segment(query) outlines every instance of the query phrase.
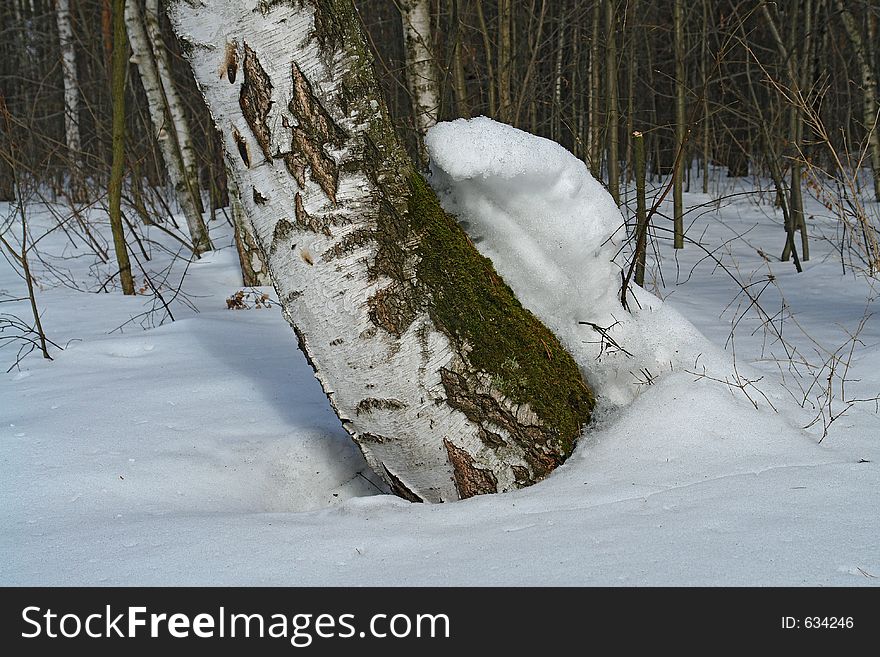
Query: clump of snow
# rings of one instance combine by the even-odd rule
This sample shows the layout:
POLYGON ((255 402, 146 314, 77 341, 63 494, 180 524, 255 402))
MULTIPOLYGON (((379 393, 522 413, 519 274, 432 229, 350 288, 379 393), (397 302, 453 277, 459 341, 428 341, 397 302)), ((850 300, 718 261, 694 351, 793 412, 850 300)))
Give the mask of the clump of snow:
POLYGON ((727 357, 682 316, 649 293, 634 285, 630 311, 624 309, 619 298, 621 283, 620 243, 625 236, 624 219, 607 190, 593 178, 585 164, 557 143, 483 117, 437 124, 427 134, 426 143, 431 160, 431 181, 446 209, 458 218, 480 252, 489 258, 520 299, 557 335, 577 361, 604 409, 625 405, 658 376, 671 371, 705 371, 722 380, 732 370, 727 357))

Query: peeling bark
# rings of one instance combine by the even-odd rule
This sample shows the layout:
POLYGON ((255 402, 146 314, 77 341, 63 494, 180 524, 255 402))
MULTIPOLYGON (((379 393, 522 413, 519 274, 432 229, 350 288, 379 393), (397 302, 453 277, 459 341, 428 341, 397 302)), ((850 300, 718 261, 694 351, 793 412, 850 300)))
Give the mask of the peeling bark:
POLYGON ((351 0, 262 0, 256 4, 219 0, 205 5, 177 0, 170 15, 176 31, 188 43, 187 54, 225 144, 231 174, 241 189, 255 192, 240 196, 289 322, 337 415, 373 467, 397 495, 413 501, 449 501, 482 493, 511 490, 541 479, 569 454, 592 409, 593 399, 577 367, 552 334, 518 302, 487 259, 480 256, 417 172, 394 134, 351 0), (240 62, 236 75, 229 75, 230 62, 240 62))

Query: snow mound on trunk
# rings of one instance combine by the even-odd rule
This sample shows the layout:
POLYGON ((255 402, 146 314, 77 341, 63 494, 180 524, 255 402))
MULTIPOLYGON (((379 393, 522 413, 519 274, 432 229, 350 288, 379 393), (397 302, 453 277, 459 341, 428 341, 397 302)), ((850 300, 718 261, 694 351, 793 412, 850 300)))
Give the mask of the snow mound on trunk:
POLYGON ((559 144, 483 117, 436 124, 427 134, 426 143, 431 160, 431 182, 447 211, 456 216, 481 253, 489 258, 523 303, 554 331, 579 364, 603 408, 611 408, 627 404, 658 377, 670 371, 705 371, 718 378, 731 378, 730 360, 677 312, 651 294, 633 285, 632 313, 624 309, 619 299, 622 266, 619 254, 626 234, 622 215, 603 186, 593 178, 585 164, 559 144))

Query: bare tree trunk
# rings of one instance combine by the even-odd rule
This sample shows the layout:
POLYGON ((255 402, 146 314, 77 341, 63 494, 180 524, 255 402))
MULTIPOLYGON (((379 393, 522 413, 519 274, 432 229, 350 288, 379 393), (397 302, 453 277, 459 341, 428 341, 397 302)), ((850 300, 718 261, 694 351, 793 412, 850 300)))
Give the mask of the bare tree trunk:
POLYGON ((460 10, 460 0, 451 0, 455 19, 455 37, 452 55, 452 76, 453 90, 455 97, 456 114, 460 117, 469 118, 470 114, 467 86, 463 60, 463 49, 462 24, 460 10))
POLYGON ((626 177, 627 183, 634 178, 634 150, 635 116, 635 91, 637 72, 637 62, 635 50, 636 39, 638 32, 636 25, 636 18, 639 14, 639 7, 638 0, 633 0, 631 7, 631 13, 629 21, 629 41, 627 49, 627 105, 626 128, 627 141, 626 148, 626 177))
POLYGON ((498 0, 498 81, 499 118, 502 122, 511 123, 513 119, 513 106, 511 85, 513 60, 512 41, 512 11, 511 0, 498 0))
POLYGON ((619 185, 619 126, 616 33, 615 0, 605 0, 606 56, 606 104, 608 188, 616 205, 620 206, 619 185))
MULTIPOLYGON (((807 0, 804 22, 804 38, 807 48, 798 50, 798 27, 801 23, 800 11, 801 5, 800 0, 789 3, 788 8, 792 14, 785 17, 789 27, 788 42, 783 42, 776 17, 770 11, 765 1, 761 8, 771 32, 781 60, 785 65, 788 75, 790 96, 788 133, 791 146, 789 156, 791 161, 789 197, 787 205, 788 217, 787 234, 799 230, 801 234, 802 249, 801 261, 809 261, 809 249, 803 208, 802 189, 802 168, 803 103, 807 102, 803 94, 802 73, 808 64, 802 61, 808 49, 811 32, 811 1, 807 0)), ((786 261, 790 260, 793 241, 789 234, 787 237, 781 260, 786 261)))
POLYGON ((70 0, 55 0, 55 10, 61 55, 61 67, 64 89, 64 119, 66 144, 70 160, 70 192, 73 199, 82 200, 85 191, 82 176, 82 149, 79 118, 79 88, 70 5, 70 0))
POLYGON ((592 24, 590 58, 590 101, 589 124, 589 162, 591 173, 597 180, 601 179, 602 140, 601 135, 602 123, 600 119, 601 78, 599 37, 600 33, 601 1, 596 0, 592 12, 592 24))
MULTIPOLYGON (((563 69, 563 60, 565 53, 566 27, 565 24, 565 10, 567 6, 567 0, 563 0, 562 9, 562 13, 558 25, 558 38, 554 68, 554 87, 553 106, 551 109, 551 131, 552 139, 559 142, 561 138, 562 115, 563 69)), ((535 53, 536 53, 540 43, 535 43, 535 53)), ((542 17, 541 25, 543 25, 543 10, 542 17)))
MULTIPOLYGON (((539 49, 542 42, 542 37, 546 14, 547 6, 547 0, 541 0, 541 8, 533 41, 531 36, 532 30, 529 28, 530 53, 529 59, 522 82, 519 86, 519 91, 510 122, 515 125, 520 125, 521 108, 526 97, 533 101, 535 96, 534 89, 530 86, 532 83, 532 78, 539 53, 539 49)), ((555 108, 551 107, 551 117, 555 108)))
POLYGON ((711 155, 710 136, 711 132, 709 102, 709 74, 708 51, 709 0, 702 0, 702 30, 701 53, 702 99, 703 118, 702 123, 702 194, 709 194, 709 180, 711 155))
POLYGON ((199 184, 198 163, 182 98, 178 92, 174 81, 169 54, 163 40, 160 23, 159 0, 145 0, 144 22, 150 46, 153 53, 169 116, 173 130, 171 134, 184 165, 187 189, 192 196, 200 216, 204 213, 199 184))
POLYGON ((406 60, 406 77, 411 97, 416 127, 419 137, 419 150, 423 163, 428 162, 423 140, 428 129, 437 123, 439 108, 439 87, 433 53, 433 46, 429 0, 402 0, 399 4, 402 19, 406 60))
POLYGON ((112 158, 111 171, 108 188, 109 213, 111 228, 123 295, 135 295, 135 290, 123 227, 121 208, 121 194, 124 177, 125 143, 125 95, 126 77, 129 51, 124 19, 124 0, 112 0, 112 100, 113 104, 112 121, 112 158))
POLYGON ((129 41, 133 52, 132 59, 137 65, 148 102, 149 113, 170 181, 174 189, 186 219, 195 255, 213 248, 202 216, 198 188, 188 177, 187 170, 176 129, 170 113, 168 97, 137 0, 125 0, 125 18, 129 41))
POLYGON ((636 262, 635 269, 635 283, 644 287, 648 230, 646 204, 645 181, 646 172, 644 140, 642 132, 633 132, 634 170, 634 174, 636 185, 636 244, 634 256, 636 262))
POLYGON ((397 494, 415 501, 444 501, 521 487, 542 478, 568 455, 592 407, 593 399, 575 364, 553 335, 517 302, 488 261, 479 255, 410 162, 396 137, 372 70, 371 60, 352 0, 312 0, 244 6, 236 0, 216 0, 208 5, 177 0, 170 14, 177 33, 188 42, 187 55, 222 136, 230 167, 285 312, 336 413, 374 468, 397 494), (216 72, 227 62, 230 67, 222 79, 216 72))
POLYGON ((843 0, 836 0, 836 5, 856 56, 859 65, 863 98, 863 122, 869 142, 870 160, 873 176, 875 199, 880 203, 880 125, 878 125, 878 111, 877 107, 878 87, 873 67, 873 63, 868 55, 864 41, 853 17, 843 0))
POLYGON ((486 64, 486 80, 485 85, 488 92, 488 103, 490 116, 494 118, 498 118, 497 92, 497 81, 494 68, 494 58, 495 54, 492 48, 490 36, 482 5, 482 0, 476 0, 476 11, 482 39, 486 64))
MULTIPOLYGON (((685 147, 687 123, 686 113, 684 49, 683 0, 674 0, 673 12, 674 32, 676 104, 675 135, 675 147, 678 152, 685 147)), ((683 204, 683 192, 682 188, 685 159, 680 153, 676 158, 676 164, 673 173, 673 225, 674 249, 684 249, 683 204)))

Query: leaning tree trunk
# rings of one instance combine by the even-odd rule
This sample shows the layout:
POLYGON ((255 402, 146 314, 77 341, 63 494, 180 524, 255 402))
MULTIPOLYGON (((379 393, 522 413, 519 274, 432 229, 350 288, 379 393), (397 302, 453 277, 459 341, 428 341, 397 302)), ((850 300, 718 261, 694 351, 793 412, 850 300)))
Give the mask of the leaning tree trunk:
POLYGON ((545 476, 569 454, 594 402, 574 362, 551 333, 518 302, 487 260, 478 254, 408 159, 393 132, 352 0, 214 1, 208 5, 176 0, 170 14, 224 142, 230 166, 287 318, 339 418, 374 468, 397 494, 415 501, 445 501, 525 486, 545 476))
POLYGON ((186 184, 200 215, 205 211, 200 196, 198 165, 188 120, 185 113, 183 101, 174 82, 169 53, 162 37, 159 7, 159 0, 145 0, 144 24, 164 94, 169 118, 174 129, 173 136, 183 162, 186 184))
POLYGON ((406 59, 406 78, 411 96, 416 128, 418 132, 420 157, 426 162, 427 155, 424 145, 424 137, 428 129, 437 123, 440 100, 439 85, 434 61, 429 0, 401 0, 400 7, 403 28, 406 59))
POLYGON ((64 93, 64 119, 66 144, 69 156, 70 184, 71 197, 81 201, 85 190, 82 179, 82 152, 79 119, 79 88, 74 43, 74 38, 69 0, 55 0, 55 10, 61 55, 61 65, 64 93))
POLYGON ((125 0, 125 19, 132 52, 132 61, 137 64, 148 105, 149 113, 170 181, 186 219, 195 255, 213 248, 202 215, 197 182, 187 178, 187 169, 179 142, 179 137, 169 109, 168 97, 141 14, 138 0, 125 0))

